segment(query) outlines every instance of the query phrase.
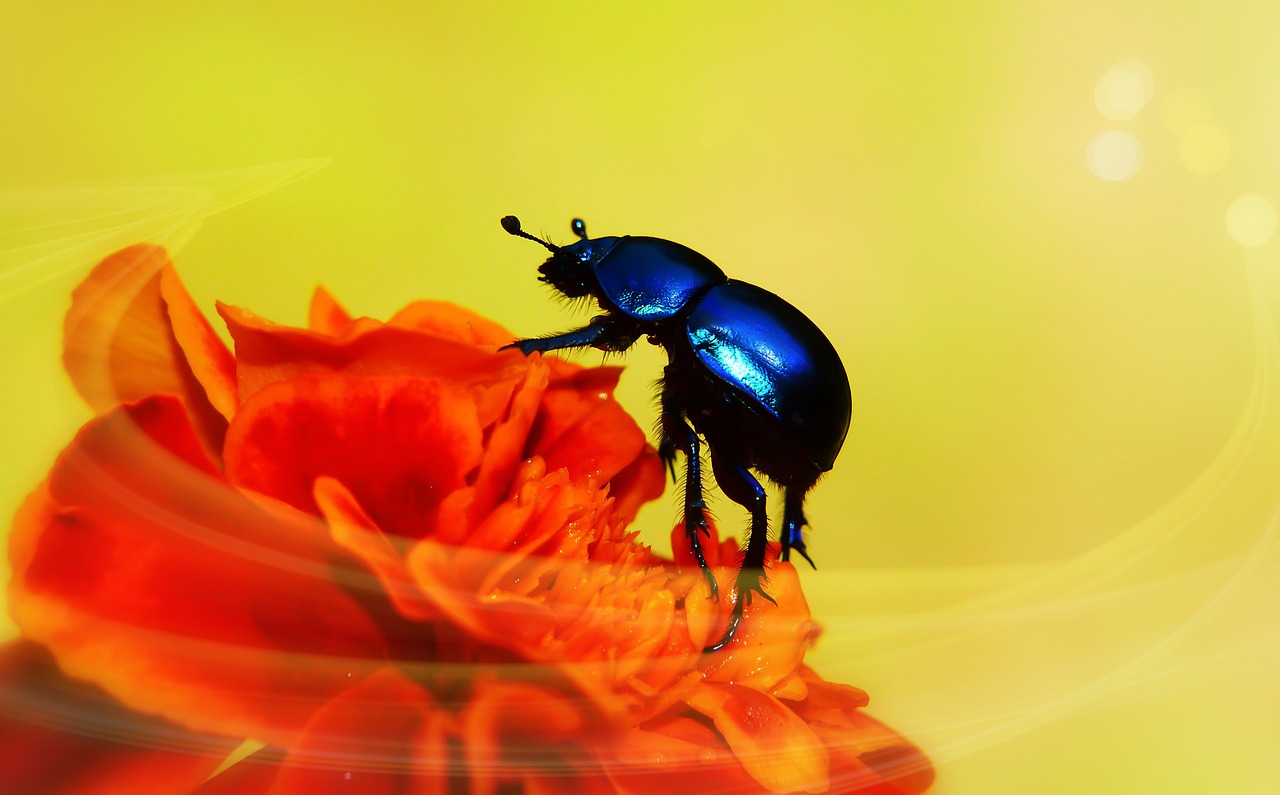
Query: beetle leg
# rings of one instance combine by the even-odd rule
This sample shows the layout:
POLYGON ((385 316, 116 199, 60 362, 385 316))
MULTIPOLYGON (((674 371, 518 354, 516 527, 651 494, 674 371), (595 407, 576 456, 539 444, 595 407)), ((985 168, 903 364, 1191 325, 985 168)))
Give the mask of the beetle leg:
POLYGON ((725 495, 748 510, 751 516, 751 526, 743 561, 737 577, 737 597, 731 611, 725 631, 717 642, 705 648, 704 652, 718 651, 733 639, 745 608, 756 594, 771 602, 776 603, 764 590, 764 566, 768 537, 766 493, 759 482, 746 468, 719 455, 712 447, 712 464, 717 482, 725 495))
POLYGON ((816 566, 808 554, 803 535, 803 527, 808 524, 802 510, 804 492, 794 489, 787 489, 785 498, 783 527, 780 534, 781 546, 779 560, 785 561, 789 560, 790 553, 793 549, 808 562, 810 566, 816 570, 816 566))
POLYGON ((499 350, 517 349, 527 356, 536 351, 542 352, 572 348, 593 347, 604 350, 618 352, 625 351, 635 341, 636 335, 633 329, 627 324, 615 322, 607 316, 597 316, 585 327, 546 337, 521 339, 504 346, 499 350))
MULTIPOLYGON (((664 445, 669 442, 673 457, 676 447, 684 449, 686 460, 686 476, 684 500, 684 522, 691 552, 698 564, 708 584, 711 597, 718 599, 718 584, 701 548, 702 535, 709 535, 701 473, 701 454, 699 438, 679 413, 670 408, 664 392, 662 422, 664 445)), ((670 466, 674 466, 673 459, 668 459, 670 466)))

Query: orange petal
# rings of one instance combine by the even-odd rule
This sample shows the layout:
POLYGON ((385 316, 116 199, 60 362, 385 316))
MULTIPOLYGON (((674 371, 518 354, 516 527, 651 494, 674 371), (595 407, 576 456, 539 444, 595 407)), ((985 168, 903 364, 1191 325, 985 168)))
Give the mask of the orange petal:
POLYGON ((793 704, 793 709, 821 738, 832 754, 832 787, 838 791, 876 793, 880 795, 913 795, 924 792, 933 783, 934 771, 927 757, 917 748, 895 731, 860 710, 867 702, 867 695, 858 688, 824 681, 803 665, 798 672, 805 679, 809 692, 806 698, 793 704))
POLYGON ((309 306, 308 325, 309 329, 318 333, 336 336, 344 332, 353 320, 349 314, 326 289, 321 286, 317 286, 314 292, 309 306))
POLYGON ((391 325, 423 331, 442 338, 463 342, 493 350, 514 340, 514 335, 501 325, 465 308, 448 302, 419 300, 411 303, 396 313, 389 321, 391 325))
POLYGON ((441 499, 463 486, 465 477, 477 466, 482 456, 481 433, 474 405, 466 395, 430 380, 405 377, 356 377, 316 373, 271 385, 245 404, 228 431, 225 453, 228 477, 234 483, 274 497, 308 513, 319 513, 312 494, 314 480, 324 474, 342 481, 373 520, 388 532, 405 538, 430 535, 441 499))
POLYGON ((801 663, 818 631, 801 588, 798 575, 792 563, 776 561, 777 544, 771 544, 767 560, 766 592, 775 600, 776 605, 757 595, 746 608, 734 640, 721 652, 707 657, 703 669, 709 681, 732 682, 768 691, 793 672, 801 663))
POLYGON ((795 713, 773 697, 749 687, 730 684, 704 683, 692 691, 685 703, 710 719, 749 774, 766 789, 776 793, 795 792, 823 793, 829 790, 829 754, 819 737, 795 713))
POLYGON ((195 734, 167 721, 131 712, 94 686, 65 678, 47 651, 28 641, 15 641, 0 647, 0 746, 0 768, 6 793, 56 792, 77 795, 122 792, 183 792, 195 789, 240 742, 195 734))
POLYGON ((268 385, 309 373, 337 373, 355 376, 415 376, 451 384, 471 392, 476 403, 482 427, 488 427, 505 412, 513 388, 523 378, 528 362, 514 350, 503 353, 415 330, 363 320, 357 321, 339 338, 313 331, 276 325, 243 310, 220 303, 218 308, 235 342, 238 388, 242 403, 268 385))
POLYGON ((319 705, 371 669, 384 654, 383 636, 365 612, 330 579, 329 558, 342 557, 320 523, 251 502, 223 481, 201 450, 177 398, 158 396, 113 411, 86 425, 52 470, 46 487, 30 496, 16 517, 10 550, 14 574, 9 593, 10 611, 25 636, 49 646, 68 675, 95 682, 133 709, 165 716, 194 729, 287 744, 319 705))
POLYGON ((210 402, 228 422, 237 411, 239 402, 236 387, 236 364, 234 358, 184 287, 172 267, 165 267, 160 273, 160 292, 164 302, 173 334, 181 349, 187 364, 210 402))
POLYGON ((601 766, 619 792, 628 795, 645 795, 649 793, 669 793, 673 795, 705 795, 710 792, 732 795, 756 795, 761 792, 761 785, 748 775, 738 758, 719 735, 704 723, 687 716, 663 717, 618 735, 607 736, 594 744, 601 766))
POLYGON ((191 301, 171 267, 167 254, 160 247, 140 245, 127 248, 103 260, 73 292, 72 306, 67 315, 64 330, 64 364, 81 396, 98 412, 160 392, 181 396, 207 449, 214 453, 220 450, 227 417, 235 411, 235 402, 228 389, 232 362, 228 352, 191 301))

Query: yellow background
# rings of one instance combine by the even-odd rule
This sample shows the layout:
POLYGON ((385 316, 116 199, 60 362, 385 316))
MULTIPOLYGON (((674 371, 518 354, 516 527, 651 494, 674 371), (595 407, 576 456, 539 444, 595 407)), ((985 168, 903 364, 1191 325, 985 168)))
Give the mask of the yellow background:
MULTIPOLYGON (((920 742, 939 763, 938 793, 1280 792, 1280 563, 1274 536, 1280 489, 1276 324, 1280 243, 1245 247, 1228 235, 1227 209, 1245 193, 1280 202, 1280 5, 1263 2, 1029 2, 848 4, 563 4, 40 2, 9 0, 0 5, 0 330, 4 335, 0 508, 8 515, 86 416, 59 370, 56 346, 69 289, 98 256, 141 239, 169 243, 191 292, 206 309, 218 298, 285 322, 301 322, 311 285, 322 281, 356 313, 384 316, 416 296, 459 301, 532 336, 578 324, 534 280, 538 249, 501 233, 498 217, 516 212, 530 231, 568 242, 570 217, 583 215, 592 234, 650 234, 678 240, 801 307, 831 335, 854 382, 855 420, 842 458, 808 503, 817 571, 802 576, 827 635, 810 659, 825 675, 868 688, 874 712, 920 742), (1101 180, 1089 166, 1090 141, 1110 129, 1141 145, 1141 164, 1129 180, 1101 180), (1116 112, 1105 79, 1132 60, 1150 71, 1135 108, 1116 112)), ((645 347, 628 356, 622 396, 647 428, 660 353, 645 347)), ((677 512, 672 496, 640 516, 647 533, 659 540, 677 512)), ((721 500, 722 523, 746 521, 721 500)))

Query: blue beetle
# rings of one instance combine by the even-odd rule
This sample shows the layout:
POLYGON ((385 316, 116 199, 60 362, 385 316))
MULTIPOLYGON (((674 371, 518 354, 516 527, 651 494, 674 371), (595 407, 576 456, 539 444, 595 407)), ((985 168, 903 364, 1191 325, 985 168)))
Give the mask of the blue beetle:
POLYGON ((594 297, 602 311, 585 327, 552 336, 523 339, 506 346, 525 353, 584 347, 622 353, 642 336, 667 350, 669 360, 660 383, 660 456, 674 480, 677 451, 685 455, 684 523, 689 543, 715 597, 719 588, 701 550, 701 537, 708 534, 702 479, 701 440, 705 438, 715 478, 724 494, 750 511, 751 525, 736 588, 738 596, 723 635, 705 651, 718 651, 733 638, 745 607, 755 593, 772 602, 764 587, 764 564, 768 534, 766 496, 752 469, 780 485, 785 493, 780 558, 787 561, 793 549, 813 565, 803 539, 803 499, 822 474, 831 469, 847 435, 852 409, 851 387, 840 357, 826 336, 800 310, 760 287, 730 279, 708 258, 681 244, 658 238, 633 236, 588 238, 583 220, 574 218, 571 228, 580 241, 559 247, 524 232, 515 215, 501 220, 503 230, 546 247, 552 254, 539 268, 540 278, 568 298, 594 297))

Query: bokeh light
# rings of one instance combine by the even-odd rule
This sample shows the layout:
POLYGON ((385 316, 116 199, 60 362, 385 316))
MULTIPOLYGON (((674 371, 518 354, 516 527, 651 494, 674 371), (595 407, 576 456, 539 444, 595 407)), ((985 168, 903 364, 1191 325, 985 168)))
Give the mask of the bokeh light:
POLYGON ((1134 60, 1125 60, 1116 64, 1097 81, 1095 88, 1095 103, 1100 113, 1109 120, 1118 121, 1131 119, 1150 101, 1155 89, 1155 80, 1152 71, 1142 62, 1134 60))
POLYGON ((1255 194, 1246 194, 1236 199, 1229 207, 1226 216, 1226 225, 1230 237, 1238 243, 1247 247, 1257 247, 1269 241, 1275 233, 1277 226, 1277 211, 1272 202, 1265 197, 1255 194))
POLYGON ((1143 162, 1143 147, 1138 138, 1130 132, 1119 130, 1108 130, 1100 133, 1091 140, 1086 151, 1086 159, 1089 169, 1099 178, 1109 181, 1122 181, 1130 179, 1138 172, 1143 162))
POLYGON ((1229 139, 1225 131, 1212 123, 1202 122, 1193 125, 1185 130, 1180 138, 1179 149, 1180 157, 1187 169, 1197 174, 1213 174, 1221 170, 1229 159, 1231 148, 1229 139))

